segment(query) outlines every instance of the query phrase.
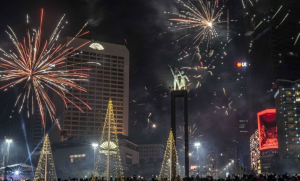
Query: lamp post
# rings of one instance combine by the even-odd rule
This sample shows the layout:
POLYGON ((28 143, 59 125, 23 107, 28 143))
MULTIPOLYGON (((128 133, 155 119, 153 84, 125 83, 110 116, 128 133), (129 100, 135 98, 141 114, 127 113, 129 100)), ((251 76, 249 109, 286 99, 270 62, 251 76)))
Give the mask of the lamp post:
MULTIPOLYGON (((197 157, 198 163, 197 162, 198 165, 198 169, 200 173, 200 161, 199 157, 200 159, 199 155, 199 151, 198 151, 201 145, 201 143, 199 142, 195 142, 197 143, 194 143, 195 148, 196 146, 197 152, 197 157)), ((201 174, 200 175, 201 177, 201 174)))
POLYGON ((2 156, 4 156, 4 161, 3 159, 4 163, 4 169, 5 167, 4 176, 4 180, 7 180, 7 168, 9 159, 10 145, 11 144, 13 140, 11 139, 5 139, 5 141, 7 144, 7 148, 6 153, 2 156))
POLYGON ((157 126, 156 124, 152 124, 152 128, 154 129, 158 127, 157 126))
POLYGON ((95 163, 96 149, 98 148, 99 144, 95 143, 92 143, 92 146, 94 150, 94 165, 95 163))
POLYGON ((10 146, 11 142, 12 144, 12 139, 6 139, 7 147, 7 164, 8 162, 9 158, 10 146))

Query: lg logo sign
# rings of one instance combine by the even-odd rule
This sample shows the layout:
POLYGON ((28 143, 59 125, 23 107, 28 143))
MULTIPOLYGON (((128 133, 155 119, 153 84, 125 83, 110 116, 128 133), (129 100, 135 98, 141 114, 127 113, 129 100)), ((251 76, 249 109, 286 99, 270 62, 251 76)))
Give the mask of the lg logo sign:
POLYGON ((238 68, 245 67, 247 67, 247 62, 237 62, 237 64, 236 64, 238 68))

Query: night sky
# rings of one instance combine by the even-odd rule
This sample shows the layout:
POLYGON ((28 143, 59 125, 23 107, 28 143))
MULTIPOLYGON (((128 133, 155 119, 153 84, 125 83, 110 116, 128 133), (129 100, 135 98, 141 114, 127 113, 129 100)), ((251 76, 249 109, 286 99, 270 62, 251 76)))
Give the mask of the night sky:
MULTIPOLYGON (((173 78, 168 65, 175 67, 181 67, 189 64, 191 60, 177 61, 183 45, 172 44, 183 32, 176 32, 158 35, 168 30, 168 17, 163 11, 178 11, 180 7, 175 0, 93 0, 32 0, 28 1, 14 0, 12 1, 0 1, 1 12, 0 21, 0 48, 7 48, 12 45, 6 33, 7 25, 11 26, 20 38, 24 36, 27 29, 38 25, 41 8, 44 8, 44 23, 43 30, 45 35, 50 33, 62 15, 66 13, 68 24, 60 37, 75 35, 85 22, 90 22, 86 29, 90 31, 89 35, 82 37, 84 38, 125 45, 125 39, 130 53, 130 99, 129 136, 134 142, 141 143, 159 142, 164 144, 167 140, 168 132, 170 128, 170 92, 169 88, 173 83, 173 78), (147 127, 147 119, 151 112, 150 120, 159 126, 154 130, 147 127), (29 14, 30 27, 26 22, 26 14, 29 14)), ((230 139, 236 137, 237 129, 236 124, 239 111, 245 109, 245 95, 238 99, 241 93, 239 86, 242 81, 237 81, 238 70, 235 66, 236 61, 244 61, 244 33, 243 10, 242 5, 239 1, 229 0, 225 8, 230 10, 230 20, 237 20, 230 22, 230 35, 231 41, 226 49, 227 55, 223 60, 216 60, 212 76, 206 74, 201 81, 202 87, 196 89, 191 88, 189 92, 189 120, 191 125, 195 125, 197 129, 194 135, 200 137, 206 146, 224 150, 230 139), (230 111, 227 117, 223 111, 217 111, 212 103, 220 105, 228 104, 229 96, 234 101, 233 106, 237 111, 230 111), (223 88, 226 89, 227 97, 223 96, 223 88), (217 98, 212 94, 217 93, 217 98)), ((24 144, 22 129, 22 118, 26 123, 26 119, 12 111, 18 90, 15 87, 14 91, 0 92, 0 138, 6 135, 14 136, 16 141, 24 144)), ((226 38, 226 26, 218 28, 221 36, 213 41, 217 44, 226 38)), ((183 107, 178 100, 178 120, 183 116, 180 111, 183 107)), ((215 52, 222 53, 220 46, 216 46, 215 52)), ((178 125, 183 125, 179 120, 178 125)))

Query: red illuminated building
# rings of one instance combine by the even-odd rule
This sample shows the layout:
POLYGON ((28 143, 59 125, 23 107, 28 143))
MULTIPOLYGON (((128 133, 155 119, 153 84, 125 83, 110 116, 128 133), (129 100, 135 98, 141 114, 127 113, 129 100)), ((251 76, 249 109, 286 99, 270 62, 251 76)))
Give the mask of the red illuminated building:
POLYGON ((262 150, 273 149, 278 149, 278 139, 276 121, 276 109, 267 109, 258 113, 257 114, 258 125, 259 137, 259 148, 262 152, 262 150))

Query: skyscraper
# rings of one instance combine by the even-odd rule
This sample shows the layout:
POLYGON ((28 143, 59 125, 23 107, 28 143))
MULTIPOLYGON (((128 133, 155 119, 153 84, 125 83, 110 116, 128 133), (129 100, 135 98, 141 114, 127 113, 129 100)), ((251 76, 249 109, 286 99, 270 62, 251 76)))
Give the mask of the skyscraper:
POLYGON ((262 110, 270 108, 274 108, 274 99, 271 91, 273 84, 277 79, 296 80, 300 78, 300 73, 299 69, 300 65, 300 57, 297 52, 300 52, 300 47, 299 34, 300 30, 299 21, 296 17, 300 17, 300 13, 298 10, 300 7, 300 0, 294 0, 282 1, 280 0, 266 0, 262 1, 243 1, 245 4, 244 14, 245 18, 246 39, 247 55, 246 60, 248 64, 247 71, 248 87, 247 85, 248 93, 249 117, 250 133, 254 133, 256 127, 256 113, 262 110))
MULTIPOLYGON (((29 151, 35 155, 33 156, 37 156, 32 158, 37 159, 40 154, 39 152, 41 151, 44 139, 44 138, 48 132, 54 125, 53 125, 49 116, 48 112, 45 112, 45 128, 42 122, 42 118, 37 104, 35 104, 34 110, 34 114, 28 119, 30 119, 29 122, 25 128, 27 132, 28 129, 29 134, 27 134, 27 137, 29 145, 29 151)), ((47 91, 49 97, 51 97, 53 96, 53 92, 49 91, 47 91)))
POLYGON ((250 167, 249 156, 249 135, 250 137, 249 130, 249 124, 248 120, 244 119, 239 119, 238 122, 238 147, 237 151, 239 152, 238 155, 239 158, 238 159, 240 165, 243 165, 243 167, 250 167))
POLYGON ((300 81, 295 82, 289 81, 277 81, 276 84, 277 88, 274 95, 275 101, 276 113, 276 117, 278 132, 279 155, 283 156, 289 154, 295 156, 300 156, 300 107, 299 109, 300 103, 300 81))
MULTIPOLYGON (((73 94, 88 104, 93 109, 91 110, 87 109, 82 103, 70 96, 68 98, 73 101, 81 107, 84 113, 80 112, 76 107, 70 104, 67 109, 64 108, 64 104, 58 96, 54 95, 53 99, 57 109, 57 117, 61 125, 62 130, 61 131, 56 127, 52 128, 54 129, 51 136, 53 141, 63 141, 69 139, 92 139, 99 138, 103 127, 106 112, 109 99, 113 101, 115 119, 117 123, 117 133, 128 136, 128 130, 129 78, 129 51, 124 45, 120 45, 95 41, 94 41, 82 47, 76 51, 74 56, 69 56, 67 59, 67 65, 73 68, 90 68, 88 81, 81 81, 77 83, 87 89, 87 93, 72 89, 69 91, 73 94)), ((87 40, 78 38, 69 45, 69 47, 76 47, 90 40, 87 40)), ((60 40, 65 43, 73 37, 67 37, 60 40)))
MULTIPOLYGON (((29 130, 28 128, 30 134, 28 134, 29 144, 29 148, 30 152, 36 151, 40 151, 42 147, 42 144, 45 133, 45 130, 42 123, 42 118, 39 111, 37 107, 35 107, 35 114, 30 118, 30 122, 28 125, 29 130)), ((46 122, 48 119, 48 117, 46 117, 46 122)), ((36 153, 37 155, 40 153, 36 153)))
POLYGON ((247 60, 250 65, 248 68, 252 77, 253 82, 256 83, 258 89, 265 88, 264 91, 271 88, 272 82, 278 79, 294 80, 300 77, 300 74, 298 69, 299 65, 300 56, 296 53, 300 51, 299 31, 299 20, 294 17, 299 17, 300 13, 298 10, 300 7, 300 1, 296 0, 283 1, 277 0, 268 0, 266 1, 256 1, 253 6, 248 4, 245 11, 247 35, 249 36, 247 44, 249 56, 248 56, 247 60), (265 74, 267 70, 269 74, 265 74))

